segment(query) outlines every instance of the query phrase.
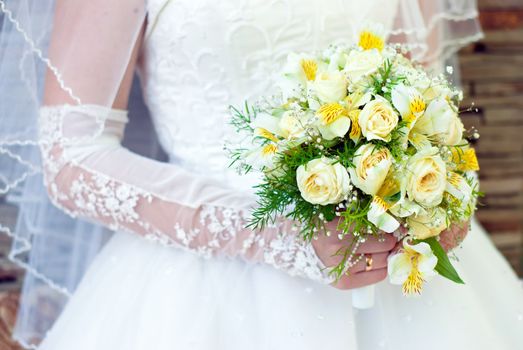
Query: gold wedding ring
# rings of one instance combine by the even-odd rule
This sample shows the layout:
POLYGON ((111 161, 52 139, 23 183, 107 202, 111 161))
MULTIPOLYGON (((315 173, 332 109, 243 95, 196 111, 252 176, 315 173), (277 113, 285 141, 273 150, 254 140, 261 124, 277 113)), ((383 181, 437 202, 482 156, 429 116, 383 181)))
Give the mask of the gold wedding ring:
POLYGON ((368 254, 366 255, 365 256, 365 272, 372 270, 373 260, 372 255, 368 254))

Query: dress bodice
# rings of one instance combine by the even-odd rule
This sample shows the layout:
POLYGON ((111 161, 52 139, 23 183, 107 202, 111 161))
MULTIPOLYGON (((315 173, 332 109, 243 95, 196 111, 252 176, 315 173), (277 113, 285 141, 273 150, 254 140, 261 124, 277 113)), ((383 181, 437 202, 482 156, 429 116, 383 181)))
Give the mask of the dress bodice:
POLYGON ((190 171, 209 175, 227 184, 249 188, 252 184, 252 179, 237 176, 228 166, 229 161, 223 147, 225 139, 234 142, 235 136, 228 124, 229 114, 228 105, 240 106, 247 100, 253 100, 270 93, 276 77, 288 53, 319 50, 334 42, 346 42, 352 40, 356 28, 361 25, 362 19, 382 22, 386 26, 391 26, 397 5, 396 1, 304 0, 225 0, 212 2, 204 0, 148 0, 148 23, 140 64, 140 70, 145 100, 150 110, 160 141, 171 161, 179 164, 190 171))

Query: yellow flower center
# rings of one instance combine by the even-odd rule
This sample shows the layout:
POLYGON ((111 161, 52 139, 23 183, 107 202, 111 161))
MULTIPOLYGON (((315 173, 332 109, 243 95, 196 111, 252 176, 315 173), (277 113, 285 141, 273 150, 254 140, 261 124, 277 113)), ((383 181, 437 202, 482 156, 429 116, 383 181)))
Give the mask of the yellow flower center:
POLYGON ((308 81, 313 81, 315 80, 318 67, 316 62, 314 60, 306 59, 302 59, 300 63, 303 71, 308 81))
POLYGON ((403 118, 403 120, 407 122, 409 124, 410 124, 416 120, 416 118, 415 114, 411 112, 412 113, 410 113, 403 118))
POLYGON ((318 115, 320 119, 324 125, 328 125, 345 115, 346 111, 345 108, 338 103, 331 103, 321 106, 318 110, 318 115))
POLYGON ((400 191, 400 186, 398 182, 394 176, 390 174, 386 177, 386 178, 378 192, 378 196, 382 197, 386 197, 392 195, 400 191))
POLYGON ((410 111, 414 114, 419 113, 424 111, 426 107, 426 105, 424 101, 421 97, 422 96, 416 96, 410 101, 409 105, 410 111))
POLYGON ((307 192, 311 194, 317 194, 323 191, 323 187, 319 182, 318 175, 316 174, 311 174, 307 179, 305 183, 305 187, 307 192))
POLYGON ((350 112, 349 113, 349 117, 351 120, 351 128, 349 136, 352 140, 358 140, 361 135, 361 129, 358 122, 360 111, 361 110, 357 109, 350 112))
POLYGON ((418 180, 417 187, 416 187, 419 192, 431 192, 435 190, 436 187, 437 189, 438 183, 438 179, 439 179, 436 173, 432 172, 431 172, 421 176, 418 180))
POLYGON ((462 177, 458 174, 454 172, 450 172, 447 179, 450 184, 456 187, 458 187, 462 179, 462 177))
POLYGON ((376 204, 381 208, 385 210, 387 210, 391 207, 390 206, 385 200, 378 196, 374 196, 373 201, 376 204))
POLYGON ((377 49, 381 52, 384 46, 384 42, 382 38, 375 34, 369 31, 364 31, 360 33, 358 45, 365 50, 373 49, 377 49))
POLYGON ((420 271, 418 267, 419 263, 420 255, 419 253, 411 249, 406 249, 405 252, 410 260, 411 264, 411 271, 405 282, 403 283, 402 288, 404 294, 407 295, 417 294, 421 294, 423 284, 424 280, 420 271))
POLYGON ((278 140, 271 132, 264 128, 256 128, 256 132, 257 136, 259 136, 272 141, 275 142, 279 141, 278 140))
POLYGON ((276 153, 277 151, 277 147, 275 144, 269 143, 271 144, 268 144, 263 147, 261 152, 263 156, 265 156, 276 153))
POLYGON ((477 171, 480 169, 479 166, 475 150, 471 148, 464 150, 454 148, 451 149, 452 155, 452 160, 457 166, 457 170, 462 171, 477 171))

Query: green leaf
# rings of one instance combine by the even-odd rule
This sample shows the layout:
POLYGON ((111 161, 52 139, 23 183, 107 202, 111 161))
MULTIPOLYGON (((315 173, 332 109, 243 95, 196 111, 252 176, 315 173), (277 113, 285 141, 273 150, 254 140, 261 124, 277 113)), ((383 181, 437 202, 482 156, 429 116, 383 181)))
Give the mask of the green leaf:
POLYGON ((398 192, 390 196, 384 198, 388 201, 391 202, 396 202, 400 200, 401 196, 401 192, 398 192))
POLYGON ((460 284, 464 284, 464 282, 459 275, 451 263, 449 259, 447 254, 435 237, 433 237, 426 239, 420 240, 430 245, 431 248, 438 260, 435 270, 442 276, 450 280, 460 284))

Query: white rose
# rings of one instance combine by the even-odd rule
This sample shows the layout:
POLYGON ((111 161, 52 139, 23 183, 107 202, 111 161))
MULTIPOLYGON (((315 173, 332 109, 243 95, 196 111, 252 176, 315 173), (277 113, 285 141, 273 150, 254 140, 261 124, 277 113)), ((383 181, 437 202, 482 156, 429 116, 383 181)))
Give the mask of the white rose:
POLYGON ((462 142, 464 127, 456 111, 451 107, 446 99, 442 98, 438 98, 430 102, 424 114, 419 118, 414 127, 414 131, 430 136, 431 136, 440 143, 444 145, 456 145, 462 142))
POLYGON ((382 64, 383 58, 380 52, 375 49, 362 51, 352 50, 348 55, 346 64, 343 70, 346 72, 351 83, 354 84, 360 81, 364 77, 375 72, 382 64))
POLYGON ((350 177, 354 185, 369 195, 375 195, 381 187, 389 171, 392 164, 392 158, 389 150, 385 148, 378 149, 376 145, 370 144, 365 144, 356 151, 354 158, 354 168, 349 168, 350 177))
POLYGON ((313 91, 314 91, 320 100, 326 103, 336 102, 340 101, 347 96, 347 82, 345 77, 339 72, 324 72, 319 74, 318 74, 312 86, 313 91))
POLYGON ((445 211, 441 207, 437 207, 427 211, 423 211, 417 214, 411 216, 407 218, 407 222, 409 229, 409 235, 410 235, 417 239, 424 239, 438 235, 447 228, 445 211))
POLYGON ((311 160, 305 165, 301 165, 297 170, 296 176, 298 187, 303 198, 310 203, 323 205, 332 204, 336 204, 342 201, 348 194, 351 189, 350 179, 346 169, 339 163, 335 163, 334 159, 324 158, 311 160))
POLYGON ((295 139, 301 137, 305 134, 305 122, 302 117, 298 115, 295 111, 286 111, 282 115, 278 124, 280 130, 281 136, 282 136, 288 139, 295 139))
POLYGON ((406 181, 405 185, 407 193, 409 199, 427 208, 434 207, 441 203, 446 186, 447 181, 446 176, 446 166, 442 159, 438 154, 438 149, 433 147, 428 149, 423 150, 417 153, 408 160, 405 182, 406 181))
POLYGON ((387 100, 379 96, 375 99, 366 104, 359 115, 358 121, 363 135, 369 140, 377 139, 389 142, 391 138, 390 134, 395 127, 397 126, 399 117, 387 100))

